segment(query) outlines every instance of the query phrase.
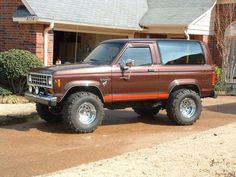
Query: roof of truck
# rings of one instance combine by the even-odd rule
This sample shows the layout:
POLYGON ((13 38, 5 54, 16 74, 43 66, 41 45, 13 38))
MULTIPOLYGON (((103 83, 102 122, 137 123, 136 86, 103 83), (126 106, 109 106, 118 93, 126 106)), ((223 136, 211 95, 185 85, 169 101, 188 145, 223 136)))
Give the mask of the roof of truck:
POLYGON ((132 38, 126 39, 127 38, 123 39, 113 39, 104 41, 101 43, 115 42, 120 43, 135 42, 147 42, 151 43, 149 42, 165 41, 198 41, 199 43, 199 40, 195 40, 179 39, 172 39, 156 38, 132 38))

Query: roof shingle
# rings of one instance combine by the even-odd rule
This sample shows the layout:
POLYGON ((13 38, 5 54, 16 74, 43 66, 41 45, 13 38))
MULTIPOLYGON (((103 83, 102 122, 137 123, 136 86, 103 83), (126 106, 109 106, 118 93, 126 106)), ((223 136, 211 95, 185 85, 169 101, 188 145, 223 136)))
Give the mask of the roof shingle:
POLYGON ((146 0, 105 0, 102 1, 98 0, 86 0, 88 1, 80 0, 26 0, 29 5, 34 12, 37 17, 44 19, 50 19, 58 21, 62 21, 75 23, 86 24, 91 24, 95 25, 119 27, 129 28, 140 29, 139 22, 142 17, 147 10, 148 6, 146 0))
POLYGON ((26 17, 32 15, 38 17, 38 19, 46 20, 50 20, 58 22, 71 23, 89 25, 93 25, 128 29, 137 30, 141 29, 141 26, 147 27, 163 25, 181 25, 186 26, 195 20, 212 7, 216 0, 102 0, 61 0, 24 0, 30 8, 30 12, 27 9, 20 6, 15 13, 13 17, 26 17), (30 14, 31 10, 35 14, 30 14))
POLYGON ((195 20, 212 7, 215 2, 215 0, 148 0, 148 10, 146 14, 143 17, 140 22, 140 25, 143 26, 147 27, 159 25, 188 25, 195 20))

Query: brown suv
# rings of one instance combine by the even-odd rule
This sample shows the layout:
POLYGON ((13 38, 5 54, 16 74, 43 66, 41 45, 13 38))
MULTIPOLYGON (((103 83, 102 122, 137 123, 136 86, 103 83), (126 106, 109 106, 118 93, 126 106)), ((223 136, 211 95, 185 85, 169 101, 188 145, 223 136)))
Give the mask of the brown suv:
POLYGON ((104 115, 104 107, 110 109, 120 109, 132 107, 135 112, 141 116, 153 116, 158 113, 160 109, 166 109, 168 117, 174 122, 181 125, 191 125, 199 118, 202 110, 201 98, 215 96, 214 88, 216 80, 215 72, 207 45, 200 41, 186 40, 141 39, 121 39, 102 42, 82 63, 73 65, 64 65, 32 69, 28 75, 28 80, 29 90, 26 94, 26 98, 36 102, 37 111, 41 118, 49 122, 55 122, 63 120, 67 127, 75 132, 79 132, 86 133, 94 131, 102 122, 104 115))

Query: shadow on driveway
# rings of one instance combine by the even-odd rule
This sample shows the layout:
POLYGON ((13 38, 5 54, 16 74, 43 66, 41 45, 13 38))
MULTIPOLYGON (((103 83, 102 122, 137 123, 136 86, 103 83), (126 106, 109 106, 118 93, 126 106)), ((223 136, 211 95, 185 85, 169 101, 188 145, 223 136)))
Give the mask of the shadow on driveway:
POLYGON ((219 105, 209 106, 203 107, 207 110, 213 112, 217 112, 221 113, 228 114, 236 115, 236 103, 231 103, 227 104, 223 104, 219 105))
MULTIPOLYGON (((104 119, 102 125, 100 125, 100 127, 113 126, 117 125, 117 126, 113 128, 123 129, 118 125, 129 125, 143 123, 141 124, 152 125, 156 125, 160 127, 165 127, 178 126, 171 122, 163 111, 155 116, 151 117, 142 117, 130 110, 117 110, 113 111, 109 110, 106 110, 104 119)), ((0 128, 9 129, 20 131, 28 131, 32 129, 36 129, 42 132, 61 134, 72 134, 72 132, 66 129, 63 123, 50 124, 40 119, 36 121, 30 121, 26 123, 18 122, 22 124, 18 124, 7 126, 1 126, 0 124, 0 128)), ((205 106, 204 108, 206 111, 215 112, 226 114, 236 115, 236 103, 228 103, 230 104, 225 104, 210 106, 205 106)))
MULTIPOLYGON (((102 125, 99 126, 101 127, 105 126, 120 125, 124 124, 128 125, 141 123, 146 124, 164 126, 175 126, 168 118, 166 115, 162 114, 157 114, 156 116, 150 117, 141 117, 132 111, 123 110, 119 111, 112 111, 108 110, 106 111, 105 112, 105 116, 102 125)), ((66 129, 63 123, 47 123, 41 119, 37 121, 26 122, 28 123, 19 124, 8 126, 0 126, 0 128, 11 129, 19 131, 28 131, 32 129, 38 129, 38 130, 43 132, 54 133, 71 134, 72 132, 66 129)))

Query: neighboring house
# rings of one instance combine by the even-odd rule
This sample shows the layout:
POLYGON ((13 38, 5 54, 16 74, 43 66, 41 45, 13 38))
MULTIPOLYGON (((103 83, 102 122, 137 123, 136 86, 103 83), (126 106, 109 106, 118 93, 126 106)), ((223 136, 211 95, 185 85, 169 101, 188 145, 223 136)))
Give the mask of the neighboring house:
POLYGON ((81 0, 13 0, 9 1, 0 1, 0 52, 12 48, 17 48, 29 50, 34 53, 43 60, 45 65, 55 64, 59 58, 63 63, 79 61, 84 57, 103 40, 114 38, 165 38, 198 39, 209 43, 215 65, 221 65, 221 60, 218 54, 214 38, 215 6, 234 2, 231 0, 139 0, 91 0, 87 1, 81 0))

